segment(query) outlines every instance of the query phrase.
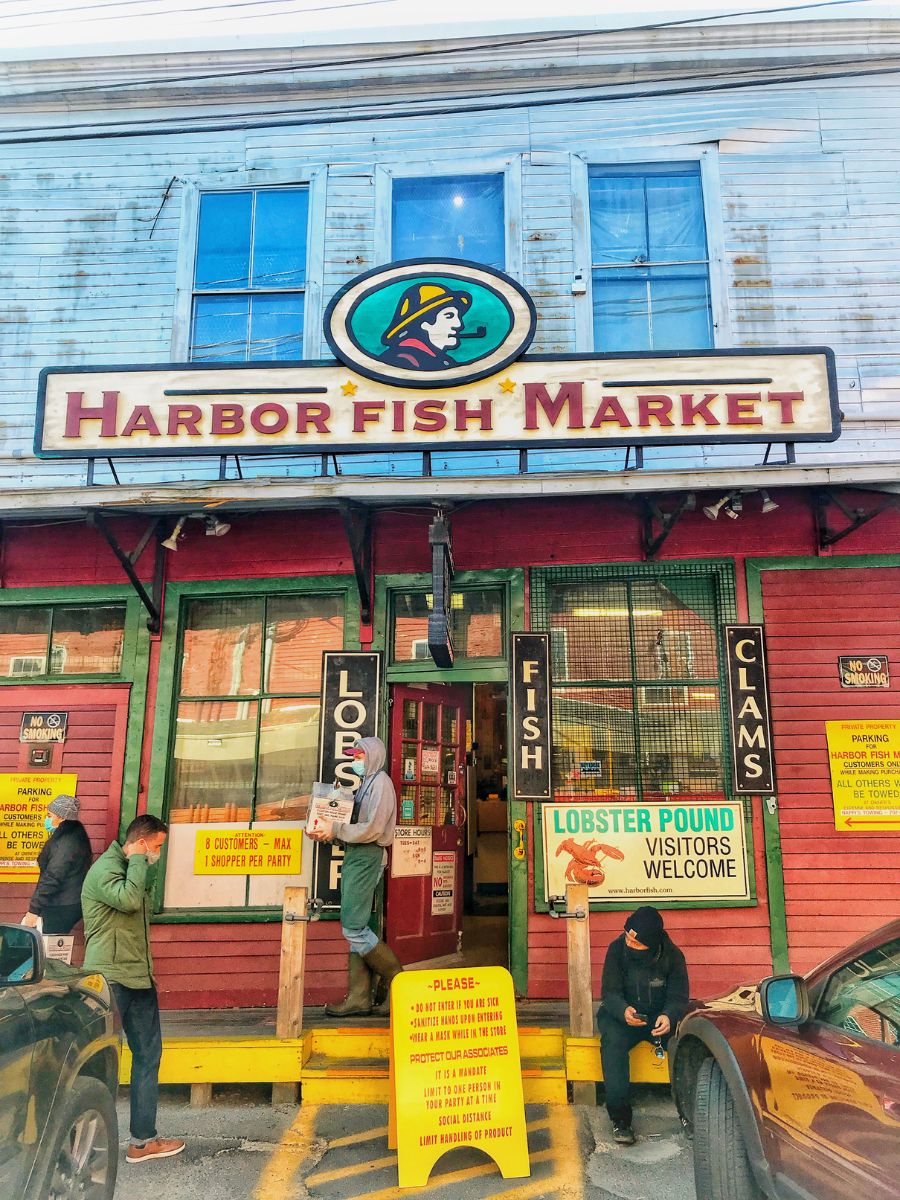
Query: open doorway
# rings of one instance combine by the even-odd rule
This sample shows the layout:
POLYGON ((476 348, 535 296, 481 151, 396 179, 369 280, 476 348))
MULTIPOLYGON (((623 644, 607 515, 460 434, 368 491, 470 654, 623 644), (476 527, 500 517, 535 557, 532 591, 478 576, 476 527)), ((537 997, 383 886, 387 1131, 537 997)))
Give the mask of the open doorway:
POLYGON ((475 683, 473 687, 473 729, 468 771, 468 810, 467 851, 464 894, 463 951, 466 962, 472 965, 509 965, 509 838, 507 726, 507 686, 500 683, 475 683))

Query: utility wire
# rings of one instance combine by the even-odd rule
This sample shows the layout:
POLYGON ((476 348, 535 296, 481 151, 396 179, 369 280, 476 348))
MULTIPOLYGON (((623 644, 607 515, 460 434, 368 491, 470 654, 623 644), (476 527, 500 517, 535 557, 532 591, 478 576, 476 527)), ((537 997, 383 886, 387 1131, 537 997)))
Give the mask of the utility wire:
POLYGON ((374 110, 370 104, 358 109, 342 109, 324 113, 321 109, 298 115, 295 108, 257 111, 242 119, 229 121, 226 117, 174 127, 171 122, 182 118, 134 119, 136 129, 95 129, 78 133, 82 122, 62 132, 45 132, 42 127, 23 127, 4 130, 0 136, 0 145, 138 137, 152 127, 157 134, 188 135, 210 132, 228 132, 258 129, 300 128, 331 124, 355 124, 381 120, 385 117, 424 117, 449 116, 520 109, 537 109, 577 103, 618 103, 680 95, 704 94, 757 87, 762 88, 810 82, 823 83, 844 78, 876 77, 900 72, 900 61, 896 66, 861 68, 846 59, 822 61, 817 66, 847 66, 850 70, 825 73, 817 70, 768 78, 761 71, 782 71, 781 65, 771 68, 746 68, 740 71, 717 74, 715 83, 695 83, 673 88, 647 87, 683 79, 683 75, 660 77, 642 81, 640 90, 629 85, 612 85, 624 89, 613 93, 567 85, 557 89, 541 89, 538 98, 528 99, 535 89, 522 93, 502 93, 505 99, 499 100, 496 93, 483 93, 459 98, 451 104, 433 107, 394 108, 391 102, 383 102, 374 110), (563 96, 547 96, 548 91, 565 92, 563 96), (753 72, 753 78, 745 78, 748 72, 753 72))
POLYGON ((355 67, 452 55, 464 55, 553 43, 586 37, 609 36, 706 23, 743 17, 868 3, 872 0, 818 0, 812 3, 712 14, 702 17, 686 18, 640 25, 622 26, 607 30, 585 29, 545 35, 534 35, 453 46, 442 46, 427 50, 414 50, 393 54, 347 57, 304 64, 292 64, 176 76, 160 76, 61 89, 68 95, 99 90, 108 90, 184 82, 195 83, 214 80, 325 69, 344 66, 355 67))
MULTIPOLYGON (((326 11, 330 12, 369 6, 395 4, 399 0, 354 0, 350 3, 328 4, 302 8, 295 7, 286 12, 245 14, 241 17, 224 17, 223 21, 230 22, 249 18, 256 19, 326 11)), ((176 10, 169 8, 146 11, 132 14, 95 15, 83 18, 77 10, 48 10, 27 15, 49 15, 62 11, 72 14, 73 20, 79 26, 90 22, 132 20, 153 17, 172 17, 176 15, 176 10)), ((212 15, 217 16, 223 9, 244 8, 255 8, 260 5, 291 4, 293 0, 236 0, 232 3, 218 3, 213 7, 198 10, 190 16, 212 15)), ((59 20, 0 26, 4 32, 29 29, 44 29, 59 23, 59 20)), ((105 8, 107 5, 94 5, 87 8, 105 8)), ((137 0, 146 3, 152 0, 137 0)), ((842 0, 849 3, 853 0, 842 0)))

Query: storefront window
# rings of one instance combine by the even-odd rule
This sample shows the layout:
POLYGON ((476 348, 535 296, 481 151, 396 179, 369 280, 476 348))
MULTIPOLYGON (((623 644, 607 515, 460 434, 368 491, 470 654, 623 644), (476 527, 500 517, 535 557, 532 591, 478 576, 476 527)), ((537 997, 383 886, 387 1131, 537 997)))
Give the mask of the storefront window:
POLYGON ((116 674, 121 670, 126 609, 124 604, 107 605, 53 605, 0 607, 0 678, 26 678, 83 675, 116 674))
POLYGON ((504 179, 501 174, 451 177, 419 177, 394 179, 392 191, 392 247, 394 259, 437 257, 465 259, 503 270, 505 263, 504 179))
POLYGON ((687 573, 666 579, 614 578, 577 578, 578 569, 537 589, 537 608, 550 631, 554 695, 554 791, 557 799, 600 794, 613 798, 661 801, 673 796, 705 800, 725 797, 717 585, 713 575, 687 573))
POLYGON ((604 352, 706 348, 714 345, 708 255, 701 178, 698 164, 662 164, 631 166, 597 166, 590 169, 589 182, 595 351, 604 352))
POLYGON ((169 802, 170 834, 166 878, 167 907, 229 907, 279 904, 286 877, 195 876, 191 865, 197 827, 213 823, 222 828, 244 828, 277 821, 295 829, 305 822, 310 790, 316 772, 322 653, 343 648, 345 598, 341 595, 284 595, 193 599, 185 603, 169 802))
MULTIPOLYGON (((498 658, 504 655, 503 588, 454 590, 451 595, 450 632, 456 659, 498 658)), ((428 619, 433 607, 433 595, 425 592, 404 592, 395 594, 393 614, 393 660, 397 662, 430 661, 428 646, 428 619)))
POLYGON ((195 361, 225 362, 294 360, 303 358, 303 332, 307 262, 308 192, 307 187, 205 193, 201 196, 191 326, 191 358, 195 361))

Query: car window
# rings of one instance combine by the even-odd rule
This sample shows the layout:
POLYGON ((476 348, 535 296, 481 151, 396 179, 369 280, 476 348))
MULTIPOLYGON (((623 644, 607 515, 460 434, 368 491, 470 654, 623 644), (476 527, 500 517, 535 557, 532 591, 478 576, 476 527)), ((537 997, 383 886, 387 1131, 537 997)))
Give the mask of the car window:
POLYGON ((0 983, 15 982, 26 982, 31 979, 34 969, 34 940, 29 931, 23 928, 11 927, 4 927, 0 933, 0 983))
POLYGON ((822 1022, 883 1043, 893 1048, 900 1048, 900 937, 869 951, 844 965, 827 980, 815 1017, 822 1022))

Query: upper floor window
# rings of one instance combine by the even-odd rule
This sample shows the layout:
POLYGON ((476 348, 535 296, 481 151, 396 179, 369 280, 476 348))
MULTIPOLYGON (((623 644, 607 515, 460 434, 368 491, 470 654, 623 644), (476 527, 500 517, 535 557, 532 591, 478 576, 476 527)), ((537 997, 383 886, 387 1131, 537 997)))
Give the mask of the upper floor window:
POLYGON ((0 608, 0 678, 26 678, 80 675, 117 674, 121 668, 125 628, 126 606, 122 604, 10 606, 0 608))
POLYGON ((240 362, 247 361, 282 361, 302 358, 307 261, 309 194, 306 186, 204 193, 200 199, 198 234, 193 286, 190 357, 194 361, 240 362))
POLYGON ((504 177, 500 174, 450 177, 395 178, 392 189, 392 258, 397 259, 436 257, 466 259, 498 269, 505 268, 504 177))
POLYGON ((594 341, 595 351, 610 353, 625 351, 699 349, 713 346, 713 325, 708 250, 699 164, 640 165, 591 167, 589 175, 594 341))

